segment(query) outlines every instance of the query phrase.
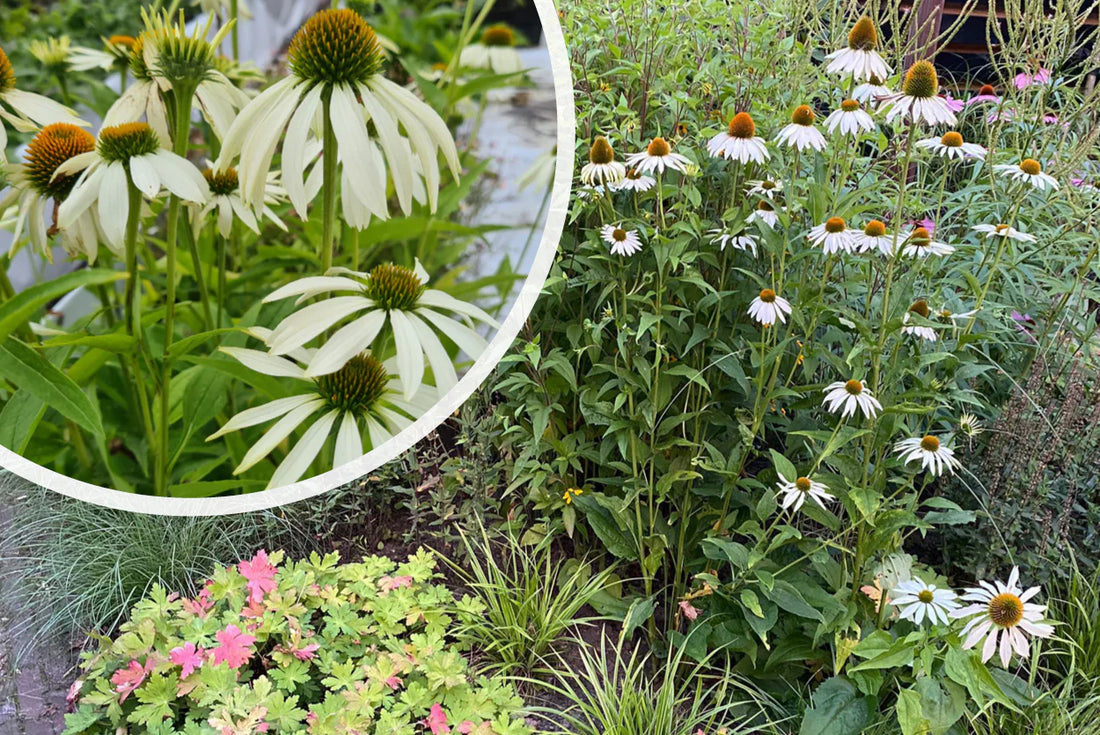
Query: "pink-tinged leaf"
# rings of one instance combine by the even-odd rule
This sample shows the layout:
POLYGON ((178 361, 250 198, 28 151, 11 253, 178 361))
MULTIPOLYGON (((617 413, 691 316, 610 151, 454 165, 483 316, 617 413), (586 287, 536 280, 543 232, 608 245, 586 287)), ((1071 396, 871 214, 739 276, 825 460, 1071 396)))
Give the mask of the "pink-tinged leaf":
POLYGON ((472 721, 466 720, 461 723, 456 727, 456 731, 463 735, 467 735, 473 730, 474 724, 472 721))
POLYGON ((266 609, 261 602, 250 598, 248 603, 242 610, 242 616, 248 618, 260 618, 265 614, 266 609))
POLYGON ((250 600, 255 603, 262 600, 264 594, 277 588, 274 579, 276 568, 269 563, 266 551, 260 549, 251 561, 241 561, 238 565, 238 571, 247 581, 246 586, 250 593, 250 600))
POLYGON ((395 589, 406 587, 411 587, 413 580, 411 576, 405 575, 393 576, 384 576, 379 579, 379 587, 383 593, 387 593, 395 589))
POLYGON ((79 696, 84 682, 80 679, 76 679, 72 684, 68 690, 66 697, 66 700, 69 705, 71 711, 73 704, 74 706, 79 696))
POLYGON ((686 600, 679 601, 679 606, 683 614, 688 620, 693 621, 699 616, 699 610, 693 606, 690 602, 686 600))
POLYGON ((215 605, 210 598, 211 595, 209 586, 205 586, 195 599, 182 599, 182 605, 184 610, 189 613, 201 617, 205 617, 206 613, 215 605))
POLYGON ((220 645, 213 649, 213 664, 217 665, 224 662, 231 668, 235 669, 248 662, 253 653, 251 647, 256 638, 243 632, 235 625, 229 625, 225 630, 217 632, 215 636, 220 645))
POLYGON ((403 683, 401 678, 395 675, 392 675, 386 679, 384 683, 394 690, 397 690, 403 683))
POLYGON ((120 694, 119 703, 124 702, 129 695, 142 684, 152 667, 152 662, 148 662, 144 666, 136 660, 131 660, 126 669, 118 669, 110 676, 116 692, 120 694))
POLYGON ((451 732, 446 723, 447 718, 443 709, 439 703, 436 703, 431 706, 429 716, 424 720, 424 724, 429 730, 432 735, 445 735, 451 732))
POLYGON ((311 660, 315 655, 316 651, 320 648, 319 644, 309 644, 307 645, 292 651, 293 655, 299 660, 304 661, 311 660))
POLYGON ((197 647, 193 642, 188 642, 183 645, 172 649, 169 655, 169 660, 174 664, 181 666, 180 678, 186 678, 203 664, 205 656, 205 652, 201 647, 197 647))

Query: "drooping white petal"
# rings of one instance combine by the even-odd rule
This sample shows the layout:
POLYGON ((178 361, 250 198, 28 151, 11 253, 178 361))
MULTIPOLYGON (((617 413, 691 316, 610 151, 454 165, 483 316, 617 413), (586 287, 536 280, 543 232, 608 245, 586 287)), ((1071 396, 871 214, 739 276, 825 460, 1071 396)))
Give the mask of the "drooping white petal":
POLYGON ((414 313, 410 313, 407 318, 415 331, 416 337, 422 347, 432 369, 436 386, 442 394, 448 391, 457 383, 457 375, 453 364, 449 355, 429 326, 425 323, 414 313))
POLYGON ((344 318, 369 306, 371 302, 360 296, 344 296, 333 298, 307 306, 284 319, 274 331, 269 344, 274 355, 285 354, 294 348, 302 346, 331 327, 344 318))
POLYGON ((244 410, 230 418, 218 431, 208 437, 206 441, 210 441, 230 432, 269 421, 284 415, 298 407, 317 399, 315 395, 307 393, 274 400, 260 406, 244 410))
POLYGON ((267 430, 257 443, 251 447, 232 474, 237 475, 249 469, 269 454, 276 446, 313 413, 324 405, 323 399, 316 398, 289 412, 267 430))
POLYGON ((205 178, 199 170, 187 160, 169 151, 160 150, 145 157, 156 170, 164 187, 180 198, 191 202, 202 203, 209 199, 210 195, 209 186, 205 178))
POLYGON ((311 125, 320 107, 323 87, 318 84, 303 97, 288 126, 283 145, 282 156, 282 182, 291 203, 301 218, 306 220, 308 207, 312 197, 307 195, 307 190, 303 175, 306 166, 309 149, 307 141, 311 125))
POLYGON ((298 279, 274 291, 262 300, 267 303, 294 296, 312 297, 323 293, 337 291, 361 291, 363 287, 360 282, 350 278, 329 276, 312 276, 298 279))
POLYGON ((288 359, 256 350, 245 348, 225 346, 218 348, 223 352, 235 358, 245 366, 260 373, 276 377, 304 378, 304 370, 299 365, 288 359))
POLYGON ((332 410, 319 418, 309 427, 298 442, 279 465, 268 484, 268 488, 278 487, 295 482, 306 472, 310 465, 320 452, 340 411, 332 410))
POLYGON ((333 467, 339 467, 363 456, 363 445, 357 419, 352 412, 344 412, 335 442, 333 467))
POLYGON ((146 197, 154 198, 160 190, 161 184, 160 177, 156 169, 152 164, 151 156, 137 156, 130 159, 130 172, 133 183, 146 197))
POLYGON ((415 313, 436 327, 437 330, 445 335, 457 345, 469 356, 474 359, 480 356, 488 344, 486 340, 470 328, 443 315, 426 308, 418 308, 415 313))
POLYGON ((113 162, 105 167, 102 181, 99 187, 98 214, 108 240, 119 246, 125 242, 126 225, 129 212, 129 184, 125 169, 121 163, 113 162))
POLYGON ((310 363, 306 375, 312 377, 333 373, 340 369, 353 357, 368 348, 385 324, 387 313, 381 310, 374 310, 339 329, 318 351, 310 363))
POLYGON ((426 289, 418 299, 418 303, 427 306, 441 308, 465 315, 486 323, 495 328, 500 326, 488 313, 476 306, 455 298, 444 292, 432 289, 426 289))
MULTIPOLYGON (((424 370, 424 354, 415 329, 404 312, 397 310, 389 312, 395 344, 399 378, 403 388, 403 393, 406 399, 412 398, 422 381, 424 370)), ((433 333, 431 338, 438 340, 433 333)))

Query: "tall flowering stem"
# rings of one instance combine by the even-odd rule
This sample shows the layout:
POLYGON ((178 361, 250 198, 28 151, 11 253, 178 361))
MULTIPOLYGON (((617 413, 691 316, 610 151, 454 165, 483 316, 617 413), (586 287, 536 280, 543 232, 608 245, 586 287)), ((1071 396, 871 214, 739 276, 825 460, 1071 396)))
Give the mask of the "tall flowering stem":
MULTIPOLYGON (((128 275, 124 295, 124 318, 126 334, 134 338, 138 347, 134 354, 144 354, 141 345, 143 332, 141 324, 140 303, 140 277, 137 261, 137 245, 142 203, 142 193, 127 176, 129 207, 125 233, 125 263, 128 275)), ((133 355, 120 361, 126 382, 131 384, 139 406, 146 435, 150 442, 150 446, 155 435, 152 415, 142 373, 140 361, 133 355), (130 362, 129 370, 125 365, 130 362)))

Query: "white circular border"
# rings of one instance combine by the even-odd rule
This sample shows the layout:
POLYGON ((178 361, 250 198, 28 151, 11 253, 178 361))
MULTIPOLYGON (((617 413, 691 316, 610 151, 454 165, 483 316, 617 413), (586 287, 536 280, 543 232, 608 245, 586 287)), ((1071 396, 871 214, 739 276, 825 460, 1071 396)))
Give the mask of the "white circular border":
POLYGON ((0 466, 26 480, 72 498, 119 510, 171 516, 225 515, 267 509, 315 496, 362 477, 405 452, 437 427, 467 400, 490 374, 512 344, 539 295, 556 253, 565 222, 574 165, 575 114, 570 66, 561 25, 553 0, 534 0, 550 55, 557 111, 557 156, 555 178, 541 241, 529 273, 508 315, 482 355, 452 389, 424 415, 388 441, 354 461, 317 476, 289 485, 251 494, 199 499, 157 497, 127 493, 76 480, 36 464, 0 445, 0 466))

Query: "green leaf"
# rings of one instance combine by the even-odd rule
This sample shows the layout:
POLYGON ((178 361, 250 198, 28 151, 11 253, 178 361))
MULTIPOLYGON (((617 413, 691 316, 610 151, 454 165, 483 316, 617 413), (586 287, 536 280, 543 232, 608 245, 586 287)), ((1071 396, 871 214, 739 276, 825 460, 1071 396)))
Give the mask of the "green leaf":
POLYGON ((645 624, 652 616, 655 609, 655 604, 656 594, 646 598, 636 597, 632 602, 623 623, 623 627, 620 633, 620 640, 627 640, 635 630, 645 624))
POLYGON ((125 278, 127 273, 101 269, 82 269, 47 282, 35 285, 17 294, 12 298, 0 305, 0 339, 5 338, 30 320, 38 310, 51 301, 80 287, 104 284, 125 278))
POLYGON ((78 332, 60 335, 45 340, 42 344, 44 348, 67 347, 93 347, 116 353, 126 353, 132 351, 136 341, 133 337, 122 333, 118 333, 94 335, 83 332, 78 332))
POLYGON ((771 458, 777 472, 781 478, 793 483, 798 477, 798 473, 794 465, 785 457, 773 449, 769 449, 771 458))
POLYGON ((35 428, 45 413, 47 407, 42 399, 28 391, 21 390, 14 393, 12 397, 6 401, 0 414, 0 445, 22 455, 32 438, 35 428))
POLYGON ((910 665, 913 660, 913 646, 903 638, 893 639, 891 635, 884 631, 876 631, 862 639, 851 654, 866 660, 855 666, 849 667, 849 671, 860 671, 878 669, 885 669, 910 665))
POLYGON ((923 677, 916 680, 915 689, 919 693, 921 711, 933 735, 944 735, 965 714, 966 693, 963 687, 949 680, 941 682, 929 677, 923 677))
POLYGON ((638 549, 633 540, 623 532, 611 511, 594 500, 591 495, 586 494, 576 499, 575 503, 585 514, 586 519, 593 530, 610 552, 618 557, 628 560, 636 560, 638 556, 638 549))
POLYGON ((173 497, 209 497, 229 492, 256 490, 262 489, 267 483, 260 480, 243 479, 236 479, 209 481, 175 484, 168 487, 169 495, 173 497))
POLYGON ((930 728, 929 722, 922 716, 921 697, 917 691, 907 688, 899 692, 896 710, 898 722, 903 735, 928 735, 930 728))
POLYGON ((870 724, 876 709, 876 701, 874 697, 861 697, 855 686, 844 677, 834 677, 827 680, 819 686, 812 696, 812 707, 806 711, 798 735, 857 735, 870 724))
POLYGON ((783 580, 775 580, 774 585, 770 591, 765 588, 765 595, 782 609, 793 614, 820 622, 824 622, 824 617, 820 611, 808 603, 795 586, 783 580))
POLYGON ((0 346, 0 374, 19 388, 28 392, 83 428, 98 436, 103 436, 102 424, 97 408, 75 382, 36 351, 14 338, 8 337, 0 346))

